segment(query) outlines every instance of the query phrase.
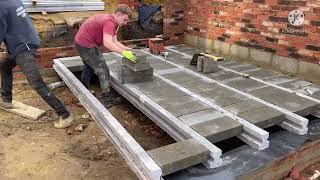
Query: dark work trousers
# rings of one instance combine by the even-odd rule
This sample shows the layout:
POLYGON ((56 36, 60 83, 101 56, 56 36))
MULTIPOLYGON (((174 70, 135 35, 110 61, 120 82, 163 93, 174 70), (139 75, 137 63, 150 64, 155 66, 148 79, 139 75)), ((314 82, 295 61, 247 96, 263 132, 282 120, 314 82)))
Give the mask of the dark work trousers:
POLYGON ((15 58, 4 60, 1 65, 1 94, 3 101, 8 102, 12 102, 13 75, 12 72, 13 68, 17 65, 20 66, 23 73, 26 77, 30 85, 42 98, 42 99, 54 109, 58 116, 60 116, 65 119, 65 118, 69 118, 70 114, 65 107, 60 101, 50 90, 44 82, 42 78, 38 68, 35 61, 35 56, 36 50, 31 50, 29 51, 27 50, 17 55, 15 58))
POLYGON ((109 69, 103 56, 99 50, 98 48, 85 48, 75 43, 75 48, 78 52, 84 64, 83 72, 82 73, 81 77, 81 81, 87 89, 88 87, 89 89, 91 79, 95 74, 98 76, 101 89, 102 89, 102 94, 109 94, 110 92, 110 88, 109 84, 110 74, 109 69))

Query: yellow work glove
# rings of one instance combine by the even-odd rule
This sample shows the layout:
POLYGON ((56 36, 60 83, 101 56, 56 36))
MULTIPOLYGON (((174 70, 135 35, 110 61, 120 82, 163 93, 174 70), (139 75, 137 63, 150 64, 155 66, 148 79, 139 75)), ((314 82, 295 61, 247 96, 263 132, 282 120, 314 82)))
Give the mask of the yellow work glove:
POLYGON ((131 62, 134 63, 138 62, 135 60, 137 60, 135 54, 131 51, 124 50, 122 53, 122 57, 123 56, 131 62))

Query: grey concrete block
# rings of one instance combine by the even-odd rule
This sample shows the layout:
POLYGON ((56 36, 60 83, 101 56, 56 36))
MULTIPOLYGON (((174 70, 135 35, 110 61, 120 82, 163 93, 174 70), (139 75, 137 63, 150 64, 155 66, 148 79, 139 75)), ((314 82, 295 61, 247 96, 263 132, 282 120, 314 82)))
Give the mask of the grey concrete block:
MULTIPOLYGON (((197 36, 192 35, 188 33, 184 33, 184 43, 191 46, 196 47, 198 46, 198 41, 199 37, 197 36)), ((181 50, 180 48, 179 50, 181 50)))
POLYGON ((211 107, 206 104, 203 103, 199 101, 195 101, 193 102, 181 105, 175 106, 170 105, 164 108, 167 110, 177 117, 184 115, 193 113, 199 111, 207 109, 212 109, 211 107))
POLYGON ((248 79, 240 77, 239 78, 231 80, 227 82, 226 83, 226 84, 239 90, 247 92, 248 91, 250 91, 254 89, 258 89, 267 86, 264 84, 251 79, 248 79))
POLYGON ((224 73, 216 76, 214 74, 214 76, 211 74, 208 76, 215 80, 220 81, 226 81, 236 78, 240 77, 239 76, 239 75, 234 73, 225 71, 224 73))
POLYGON ((221 86, 217 86, 214 90, 208 91, 207 91, 200 93, 200 95, 206 97, 210 98, 214 98, 218 96, 230 96, 235 93, 235 92, 226 88, 221 86))
POLYGON ((214 49, 217 53, 224 55, 229 55, 230 53, 230 44, 224 42, 219 40, 215 40, 213 43, 214 49))
POLYGON ((208 99, 212 101, 219 106, 223 107, 233 104, 241 102, 248 99, 248 98, 242 95, 238 94, 231 94, 233 95, 225 96, 217 96, 213 98, 210 98, 208 99))
POLYGON ((198 101, 198 99, 192 97, 192 96, 187 95, 185 96, 174 96, 169 98, 163 99, 157 102, 158 104, 164 108, 168 107, 169 106, 179 106, 193 102, 198 101))
POLYGON ((230 68, 234 66, 237 66, 244 65, 238 62, 233 61, 230 63, 225 64, 222 66, 230 68))
POLYGON ((278 85, 282 87, 288 88, 294 90, 301 89, 306 86, 313 84, 307 81, 297 79, 293 81, 292 81, 279 84, 278 85))
POLYGON ((146 82, 153 81, 153 76, 133 76, 127 77, 119 76, 119 80, 121 84, 131 83, 146 82))
POLYGON ((292 112, 296 113, 302 116, 305 116, 309 114, 319 107, 319 104, 315 102, 293 94, 284 91, 284 92, 271 95, 272 96, 268 96, 261 98, 264 100, 271 103, 288 110, 292 112))
POLYGON ((272 67, 274 68, 288 73, 295 74, 298 72, 299 62, 299 60, 293 58, 283 57, 282 56, 274 55, 272 59, 272 67))
POLYGON ((230 54, 230 47, 231 45, 227 43, 223 42, 222 41, 221 53, 222 55, 229 56, 230 54))
MULTIPOLYGON (((299 64, 299 68, 298 73, 304 76, 307 80, 311 80, 311 81, 315 80, 319 80, 320 78, 320 66, 319 64, 311 63, 303 61, 300 61, 299 64)), ((319 62, 320 64, 320 59, 319 62)))
POLYGON ((145 89, 145 90, 149 90, 153 88, 160 87, 158 86, 163 86, 167 85, 167 83, 156 77, 153 77, 153 81, 147 82, 143 82, 135 83, 133 86, 138 89, 140 90, 145 89))
POLYGON ((202 145, 195 140, 194 139, 190 139, 188 140, 181 141, 165 146, 159 147, 159 148, 148 151, 148 153, 155 162, 161 167, 163 176, 186 168, 204 162, 209 159, 210 152, 209 151, 206 147, 202 145))
POLYGON ((197 72, 202 72, 203 70, 203 59, 199 56, 197 60, 197 72))
POLYGON ((214 61, 211 58, 205 57, 200 58, 202 59, 202 72, 205 73, 211 73, 218 72, 220 70, 218 66, 218 63, 214 61))
POLYGON ((236 71, 241 72, 251 70, 257 69, 257 66, 252 65, 248 64, 244 64, 246 65, 234 66, 230 68, 236 71))
POLYGON ((289 82, 294 80, 294 78, 286 75, 280 75, 280 76, 268 78, 269 79, 265 79, 265 81, 273 84, 279 84, 289 82))
POLYGON ((189 126, 190 126, 202 123, 216 119, 224 116, 225 115, 218 111, 217 111, 214 109, 205 109, 207 110, 200 111, 193 113, 181 116, 178 118, 180 119, 189 126))
POLYGON ((244 60, 248 60, 249 58, 249 48, 241 46, 235 44, 231 45, 230 50, 230 52, 231 56, 237 59, 244 60))
POLYGON ((270 103, 278 106, 301 115, 304 116, 311 112, 313 109, 317 107, 317 103, 314 102, 296 95, 279 89, 274 87, 268 87, 257 90, 251 91, 248 93, 250 94, 260 98, 261 99, 270 103))
POLYGON ((147 70, 151 68, 150 63, 145 63, 141 62, 133 63, 129 61, 125 58, 122 58, 121 65, 124 65, 128 67, 134 71, 140 71, 147 70))
POLYGON ((264 107, 265 105, 254 100, 250 99, 249 100, 243 101, 239 103, 233 104, 225 107, 225 109, 235 114, 243 113, 244 112, 259 108, 264 107))
POLYGON ((185 72, 176 72, 178 73, 173 73, 164 75, 162 76, 172 81, 177 83, 181 83, 186 81, 190 81, 201 80, 200 78, 193 75, 189 73, 185 72))
POLYGON ((258 126, 258 127, 265 128, 278 124, 285 120, 284 114, 282 113, 281 112, 269 107, 264 107, 260 108, 249 111, 244 112, 239 114, 239 116, 248 121, 258 126))
POLYGON ((159 100, 165 99, 177 96, 183 96, 188 95, 177 88, 173 86, 166 84, 166 85, 153 88, 149 89, 141 89, 140 91, 145 94, 149 96, 153 99, 158 101, 159 100))
POLYGON ((141 76, 153 76, 153 68, 150 68, 145 70, 139 71, 135 71, 128 67, 123 65, 121 65, 120 68, 118 75, 122 77, 126 77, 141 76))
POLYGON ((279 73, 274 71, 263 69, 262 69, 258 68, 260 69, 246 71, 244 72, 250 74, 250 76, 255 77, 259 79, 264 79, 262 80, 266 79, 279 76, 282 74, 279 73))
POLYGON ((279 94, 285 92, 279 89, 274 87, 268 86, 269 87, 265 87, 263 88, 250 91, 248 91, 248 93, 259 98, 260 98, 273 95, 274 94, 279 94))
POLYGON ((221 141, 241 134, 243 129, 241 124, 235 120, 234 120, 229 117, 225 116, 216 119, 199 124, 191 126, 192 128, 206 138, 211 142, 213 143, 221 141))
POLYGON ((202 50, 212 50, 213 48, 213 40, 205 37, 199 37, 198 44, 198 48, 202 50))
POLYGON ((267 52, 253 48, 250 48, 249 51, 249 55, 250 57, 253 61, 258 63, 259 64, 267 65, 271 65, 273 54, 274 53, 267 52))
POLYGON ((214 73, 219 71, 220 69, 218 67, 218 63, 214 61, 210 58, 202 56, 200 56, 197 61, 197 70, 198 72, 209 73, 214 73))
POLYGON ((153 69, 154 68, 155 70, 159 70, 170 69, 174 68, 176 67, 168 63, 161 61, 154 59, 156 60, 151 60, 150 63, 153 69))
POLYGON ((180 85, 191 91, 195 93, 205 92, 206 91, 210 91, 215 89, 220 86, 215 83, 206 82, 202 80, 194 80, 192 81, 187 81, 180 83, 180 85))

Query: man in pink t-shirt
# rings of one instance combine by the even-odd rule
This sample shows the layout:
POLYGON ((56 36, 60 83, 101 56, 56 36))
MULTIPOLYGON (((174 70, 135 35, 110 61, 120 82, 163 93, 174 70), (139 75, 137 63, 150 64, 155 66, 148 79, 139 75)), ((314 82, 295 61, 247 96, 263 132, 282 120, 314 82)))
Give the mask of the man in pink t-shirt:
POLYGON ((119 4, 113 14, 99 14, 89 18, 82 24, 75 38, 75 48, 79 53, 82 60, 84 64, 84 67, 81 78, 82 83, 89 89, 90 81, 95 73, 98 77, 102 91, 102 102, 107 108, 111 107, 114 103, 110 93, 109 79, 110 75, 108 66, 106 64, 103 56, 97 47, 102 46, 109 50, 120 54, 130 61, 136 63, 136 58, 133 52, 127 47, 120 43, 117 39, 117 29, 122 26, 127 24, 131 15, 131 11, 128 6, 123 4, 119 4))

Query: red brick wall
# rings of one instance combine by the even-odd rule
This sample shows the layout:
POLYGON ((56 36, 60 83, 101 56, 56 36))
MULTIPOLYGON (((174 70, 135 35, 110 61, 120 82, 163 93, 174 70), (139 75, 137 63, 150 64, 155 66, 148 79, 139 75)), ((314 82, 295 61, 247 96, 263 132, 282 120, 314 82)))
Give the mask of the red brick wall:
MULTIPOLYGON (((320 55, 320 0, 230 0, 226 1, 220 0, 187 0, 185 12, 185 20, 186 22, 185 31, 193 35, 224 41, 231 44, 235 43, 275 53, 282 56, 298 58, 311 62, 319 63, 320 55), (303 11, 305 18, 304 24, 298 27, 290 25, 287 19, 290 11, 296 9, 303 11)), ((171 33, 172 28, 167 25, 165 32, 169 31, 171 33)))
POLYGON ((185 14, 186 4, 186 0, 164 0, 164 7, 162 8, 164 19, 163 25, 164 41, 165 39, 167 45, 172 44, 179 44, 183 43, 183 37, 185 25, 185 17, 184 19, 185 14))
POLYGON ((118 4, 126 4, 132 9, 136 9, 137 8, 139 3, 138 0, 118 0, 118 4))

